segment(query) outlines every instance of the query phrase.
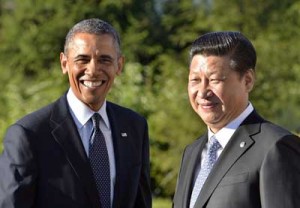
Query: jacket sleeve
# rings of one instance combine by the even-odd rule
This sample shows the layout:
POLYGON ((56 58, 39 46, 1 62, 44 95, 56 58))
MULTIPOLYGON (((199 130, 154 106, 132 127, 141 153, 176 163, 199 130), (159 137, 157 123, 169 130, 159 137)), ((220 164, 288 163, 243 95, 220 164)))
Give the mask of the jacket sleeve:
POLYGON ((296 208, 300 207, 300 138, 294 135, 286 136, 280 140, 271 148, 263 162, 261 169, 260 182, 260 189, 262 208, 281 208, 283 207, 296 208))
POLYGON ((33 139, 30 131, 26 130, 20 125, 12 125, 7 131, 6 135, 4 139, 4 150, 0 158, 0 208, 23 208, 32 207, 34 202, 35 194, 35 182, 37 174, 37 171, 34 159, 34 155, 33 146, 31 142, 33 139))

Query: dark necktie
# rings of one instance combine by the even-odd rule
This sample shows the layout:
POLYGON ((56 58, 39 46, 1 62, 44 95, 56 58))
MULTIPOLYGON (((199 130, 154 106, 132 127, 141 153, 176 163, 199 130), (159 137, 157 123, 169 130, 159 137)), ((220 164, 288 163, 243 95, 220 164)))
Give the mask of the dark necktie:
POLYGON ((103 208, 110 208, 111 206, 110 199, 111 195, 110 194, 111 190, 110 181, 110 168, 109 164, 108 151, 106 145, 104 136, 101 130, 100 129, 99 123, 101 118, 99 114, 95 113, 92 117, 93 127, 93 133, 90 141, 89 152, 89 158, 90 162, 93 172, 96 184, 100 199, 102 207, 103 208))
POLYGON ((221 146, 217 139, 213 136, 209 141, 207 152, 206 156, 204 158, 203 163, 201 166, 201 168, 194 185, 191 197, 190 204, 190 208, 193 208, 204 183, 217 159, 217 152, 221 147, 221 146))

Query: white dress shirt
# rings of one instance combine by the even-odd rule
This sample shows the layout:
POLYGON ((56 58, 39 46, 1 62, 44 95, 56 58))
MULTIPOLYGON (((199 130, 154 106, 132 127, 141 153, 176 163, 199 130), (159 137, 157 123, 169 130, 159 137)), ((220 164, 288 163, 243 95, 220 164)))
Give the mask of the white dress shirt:
POLYGON ((102 118, 100 121, 100 129, 104 135, 108 153, 110 169, 111 187, 111 202, 113 201, 113 197, 114 187, 116 176, 115 160, 114 153, 112 134, 109 121, 106 110, 106 100, 98 112, 94 112, 76 97, 71 88, 70 88, 67 94, 67 98, 68 104, 70 108, 70 112, 77 127, 83 146, 88 157, 89 155, 89 141, 91 137, 93 130, 93 125, 90 119, 94 113, 99 113, 102 118))

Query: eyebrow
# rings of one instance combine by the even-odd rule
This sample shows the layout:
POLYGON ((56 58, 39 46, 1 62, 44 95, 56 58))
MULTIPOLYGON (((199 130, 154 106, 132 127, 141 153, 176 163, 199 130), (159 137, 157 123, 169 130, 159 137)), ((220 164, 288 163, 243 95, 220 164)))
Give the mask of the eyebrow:
POLYGON ((206 72, 208 76, 211 76, 215 74, 218 74, 218 71, 215 70, 213 71, 206 72))
MULTIPOLYGON (((85 59, 89 59, 91 56, 83 54, 80 54, 74 57, 75 60, 83 58, 85 59)), ((106 54, 102 55, 99 57, 97 58, 102 59, 107 59, 114 60, 114 58, 109 55, 104 55, 106 54)))
POLYGON ((209 71, 205 70, 202 68, 195 68, 197 69, 192 69, 190 70, 190 74, 198 74, 199 72, 200 71, 201 71, 208 75, 209 76, 210 76, 214 74, 218 74, 218 71, 217 70, 209 71))
POLYGON ((86 58, 90 58, 90 56, 82 54, 80 54, 74 57, 75 60, 83 58, 88 59, 86 58))
POLYGON ((103 59, 107 59, 114 60, 114 58, 109 55, 102 55, 98 58, 103 59))

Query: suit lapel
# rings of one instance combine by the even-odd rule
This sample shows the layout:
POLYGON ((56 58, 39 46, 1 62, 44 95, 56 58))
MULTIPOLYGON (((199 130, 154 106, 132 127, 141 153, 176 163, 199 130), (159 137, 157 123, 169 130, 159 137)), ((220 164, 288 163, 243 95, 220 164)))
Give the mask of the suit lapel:
POLYGON ((204 207, 208 201, 211 195, 218 185, 221 180, 226 174, 228 171, 245 152, 252 146, 254 142, 251 137, 252 135, 257 134, 260 130, 260 124, 258 124, 260 117, 253 111, 240 126, 230 140, 223 151, 211 172, 204 185, 196 202, 195 207, 204 207))
MULTIPOLYGON (((124 202, 131 195, 127 190, 131 190, 127 186, 138 186, 138 184, 129 184, 134 182, 136 178, 127 178, 130 177, 134 177, 133 171, 134 166, 140 164, 140 157, 136 154, 138 153, 135 147, 133 135, 138 132, 131 132, 132 130, 130 127, 130 118, 128 115, 123 113, 125 112, 115 105, 107 101, 107 112, 111 128, 113 140, 114 152, 115 156, 116 178, 114 189, 113 207, 123 207, 125 203, 125 204, 133 202, 124 202)), ((135 131, 139 131, 136 128, 135 131)))
POLYGON ((111 128, 114 149, 115 161, 116 175, 116 179, 114 189, 113 206, 111 207, 118 207, 119 200, 116 198, 118 198, 120 193, 119 192, 120 175, 119 176, 120 170, 119 172, 120 167, 120 163, 119 158, 120 158, 119 153, 119 149, 123 149, 122 148, 118 148, 118 142, 120 139, 120 135, 116 133, 119 132, 119 126, 117 122, 118 119, 116 119, 113 111, 111 107, 109 102, 107 102, 107 112, 111 128))
POLYGON ((191 153, 187 159, 189 160, 189 165, 186 167, 185 168, 187 171, 183 178, 184 184, 182 191, 183 191, 183 198, 182 203, 183 201, 182 207, 189 207, 191 193, 193 188, 194 183, 195 173, 196 168, 200 165, 201 158, 201 154, 203 149, 204 148, 207 141, 207 134, 204 135, 206 136, 201 137, 195 145, 193 145, 193 148, 191 153))
POLYGON ((124 174, 127 170, 128 171, 125 164, 127 164, 127 159, 130 154, 131 149, 130 148, 127 140, 129 136, 127 131, 121 126, 123 126, 121 120, 120 115, 117 115, 117 113, 114 109, 113 105, 109 102, 107 102, 107 112, 111 128, 114 149, 115 159, 116 175, 116 179, 114 189, 113 207, 120 207, 122 202, 120 199, 121 197, 122 199, 121 194, 127 194, 125 193, 121 193, 121 187, 125 185, 122 182, 122 178, 120 173, 124 174))
POLYGON ((98 200, 98 195, 95 183, 93 179, 92 171, 90 167, 88 159, 83 146, 75 124, 69 112, 67 105, 67 101, 65 96, 57 101, 54 107, 53 112, 51 118, 52 134, 54 138, 61 147, 65 151, 67 159, 82 185, 88 196, 88 197, 93 205, 92 207, 99 207, 101 206, 98 200))

